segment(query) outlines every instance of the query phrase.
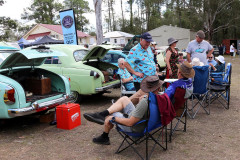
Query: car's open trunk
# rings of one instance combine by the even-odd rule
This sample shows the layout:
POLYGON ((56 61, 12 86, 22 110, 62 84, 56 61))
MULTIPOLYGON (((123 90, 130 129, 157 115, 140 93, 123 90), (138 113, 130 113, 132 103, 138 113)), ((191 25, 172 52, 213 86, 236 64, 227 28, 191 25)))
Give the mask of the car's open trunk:
POLYGON ((114 74, 115 73, 114 70, 116 71, 118 70, 118 66, 117 68, 116 66, 109 63, 98 61, 89 61, 84 63, 84 64, 91 66, 98 69, 99 70, 103 72, 105 80, 106 83, 118 80, 117 77, 115 79, 114 74), (111 70, 112 70, 112 73, 108 71, 111 70))
POLYGON ((66 91, 65 84, 61 77, 60 76, 56 74, 43 69, 36 68, 34 69, 29 68, 25 68, 23 69, 13 69, 11 74, 9 71, 5 71, 0 73, 1 74, 8 77, 13 79, 19 83, 23 88, 25 92, 26 100, 26 102, 33 102, 37 100, 44 99, 49 97, 58 95, 62 94, 66 91), (47 78, 48 82, 49 80, 48 84, 42 83, 42 79, 44 82, 47 78))

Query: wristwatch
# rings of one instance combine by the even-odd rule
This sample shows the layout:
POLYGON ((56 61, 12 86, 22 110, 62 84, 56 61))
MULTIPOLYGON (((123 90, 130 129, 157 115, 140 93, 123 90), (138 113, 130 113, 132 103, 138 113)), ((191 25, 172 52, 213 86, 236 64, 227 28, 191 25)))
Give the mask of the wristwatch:
POLYGON ((115 117, 112 117, 112 121, 115 122, 115 117))

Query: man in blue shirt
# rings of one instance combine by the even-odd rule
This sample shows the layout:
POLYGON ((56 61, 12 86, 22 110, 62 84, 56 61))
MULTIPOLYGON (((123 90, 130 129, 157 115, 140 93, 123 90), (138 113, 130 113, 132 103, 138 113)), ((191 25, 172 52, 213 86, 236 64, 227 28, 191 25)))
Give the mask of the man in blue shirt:
POLYGON ((178 87, 182 88, 186 90, 185 97, 183 98, 187 98, 190 97, 193 92, 193 86, 191 78, 193 78, 195 74, 194 68, 193 70, 191 63, 190 65, 187 61, 185 61, 181 64, 177 64, 178 68, 178 73, 177 71, 178 79, 178 80, 170 84, 166 91, 164 92, 168 95, 172 102, 177 86, 178 87))
POLYGON ((150 42, 153 42, 152 37, 148 32, 144 33, 140 36, 140 43, 139 43, 131 49, 129 53, 127 59, 126 57, 125 62, 124 64, 128 71, 133 74, 133 79, 134 85, 137 92, 140 88, 140 84, 143 79, 148 76, 155 75, 156 75, 156 68, 154 60, 154 56, 150 47, 149 48, 150 42))
POLYGON ((132 91, 136 90, 133 83, 133 78, 127 70, 124 65, 124 60, 123 58, 119 58, 118 60, 118 64, 119 68, 117 74, 119 74, 123 83, 125 83, 124 85, 126 89, 126 90, 131 91, 132 91), (130 83, 126 83, 127 82, 131 82, 130 83))
POLYGON ((214 65, 213 66, 217 65, 217 63, 214 59, 214 57, 212 53, 209 57, 208 62, 208 66, 210 63, 214 65))

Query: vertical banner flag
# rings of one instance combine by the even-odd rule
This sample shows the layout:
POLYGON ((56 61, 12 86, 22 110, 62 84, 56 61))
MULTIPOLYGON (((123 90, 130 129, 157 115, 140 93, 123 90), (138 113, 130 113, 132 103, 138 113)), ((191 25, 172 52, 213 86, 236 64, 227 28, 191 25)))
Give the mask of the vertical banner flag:
POLYGON ((78 41, 76 28, 75 17, 74 11, 71 9, 67 10, 59 11, 61 24, 62 26, 63 35, 64 39, 64 44, 73 44, 78 45, 78 41))

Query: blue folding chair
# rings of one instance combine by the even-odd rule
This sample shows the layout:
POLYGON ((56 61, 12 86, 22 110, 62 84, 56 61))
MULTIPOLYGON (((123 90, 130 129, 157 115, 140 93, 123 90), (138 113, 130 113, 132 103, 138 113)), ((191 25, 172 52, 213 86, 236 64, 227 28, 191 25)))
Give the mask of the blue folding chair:
POLYGON ((149 93, 148 110, 148 115, 149 115, 148 119, 144 120, 141 121, 135 124, 136 125, 142 123, 146 123, 146 127, 143 132, 139 133, 135 132, 125 132, 121 129, 118 127, 118 123, 110 121, 116 124, 116 128, 120 135, 122 136, 123 140, 119 147, 115 153, 119 153, 126 149, 130 147, 144 160, 143 156, 138 152, 134 146, 134 145, 139 144, 144 141, 146 141, 146 160, 149 159, 157 143, 162 149, 166 150, 167 148, 167 127, 162 125, 161 120, 161 118, 159 110, 157 103, 156 95, 151 92, 149 93), (163 137, 163 128, 166 128, 164 129, 165 135, 164 146, 159 143, 159 141, 162 134, 163 137), (154 143, 150 153, 148 155, 148 143, 151 139, 154 143), (127 146, 123 148, 123 144, 127 144, 127 146), (156 135, 158 136, 156 138, 155 134, 156 135), (134 137, 136 138, 131 138, 134 137))
POLYGON ((194 119, 196 115, 201 107, 203 108, 205 112, 209 115, 210 113, 210 105, 209 101, 207 101, 208 95, 209 90, 207 89, 209 85, 209 66, 207 65, 205 66, 194 66, 193 68, 195 71, 195 75, 193 79, 193 93, 190 98, 192 101, 192 106, 189 108, 188 106, 188 110, 187 112, 190 118, 194 119), (203 102, 208 102, 209 104, 207 105, 203 102))
MULTIPOLYGON (((216 82, 218 81, 222 82, 226 71, 225 68, 222 72, 218 72, 210 71, 210 81, 211 83, 213 78, 215 82, 215 80, 217 81, 214 83, 218 83, 216 82)), ((225 62, 224 64, 224 69, 225 67, 225 62)))
POLYGON ((211 82, 209 88, 209 98, 210 104, 214 102, 216 100, 227 109, 229 109, 230 99, 230 91, 231 79, 232 67, 231 63, 228 63, 227 66, 226 70, 222 79, 221 78, 219 82, 218 79, 214 79, 214 82, 211 82))

